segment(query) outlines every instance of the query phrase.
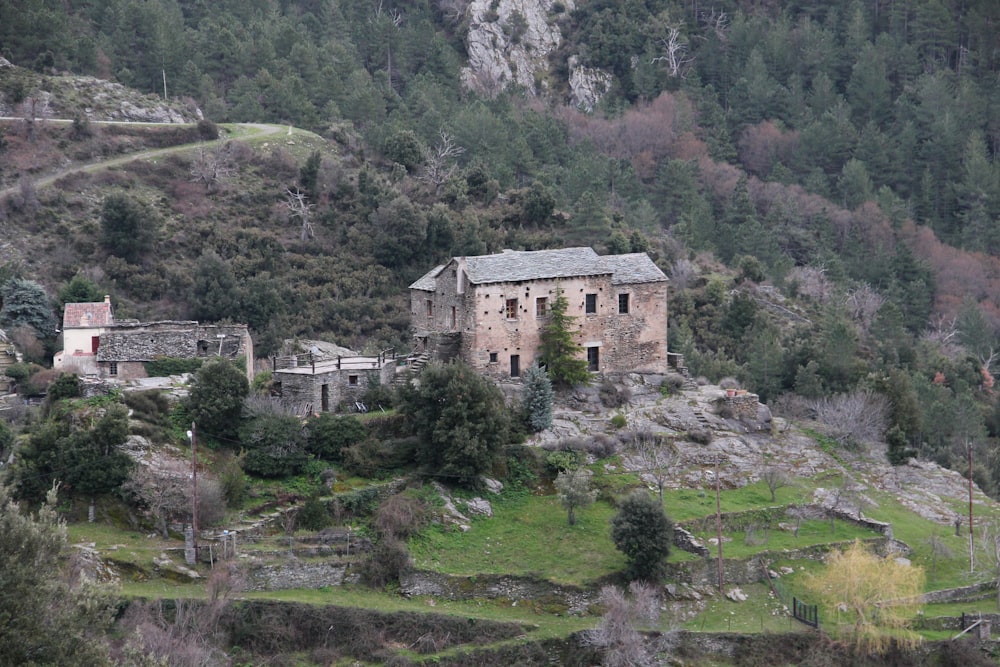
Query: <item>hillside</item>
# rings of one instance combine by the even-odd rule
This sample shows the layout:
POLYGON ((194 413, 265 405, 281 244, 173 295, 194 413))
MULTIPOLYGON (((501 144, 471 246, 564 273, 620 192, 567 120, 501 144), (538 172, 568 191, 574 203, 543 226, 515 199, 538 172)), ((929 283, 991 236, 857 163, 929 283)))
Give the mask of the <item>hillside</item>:
MULTIPOLYGON (((268 601, 217 617, 218 642, 183 634, 162 616, 143 627, 207 649, 221 665, 244 650, 261 660, 462 664, 593 664, 602 658, 573 634, 598 624, 600 586, 624 583, 625 559, 609 541, 608 522, 630 490, 660 489, 667 514, 708 545, 715 534, 714 465, 719 461, 728 572, 751 598, 740 605, 712 591, 713 562, 675 548, 668 562, 667 614, 650 630, 682 635, 675 657, 718 664, 820 664, 823 649, 788 616, 789 597, 809 596, 817 555, 859 537, 885 554, 899 548, 927 574, 924 591, 976 586, 960 604, 927 603, 919 618, 925 639, 953 636, 956 620, 923 623, 925 618, 993 610, 983 561, 969 574, 967 505, 992 525, 1000 492, 1000 399, 994 387, 1000 336, 1000 78, 1000 6, 987 0, 745 2, 486 0, 379 2, 116 0, 88 3, 0 1, 0 326, 21 356, 8 372, 24 395, 50 394, 42 407, 3 410, 0 456, 18 498, 38 502, 57 479, 74 544, 91 544, 129 596, 200 597, 213 565, 181 566, 184 507, 170 519, 122 487, 126 449, 168 480, 181 477, 192 452, 184 434, 199 406, 150 393, 85 398, 48 367, 59 342, 53 323, 64 302, 112 298, 118 318, 247 322, 260 360, 314 338, 362 352, 411 350, 408 284, 450 256, 589 245, 604 255, 646 251, 670 278, 668 348, 683 355, 692 377, 616 377, 558 395, 554 426, 528 438, 516 401, 502 410, 512 427, 489 463, 504 492, 465 489, 423 467, 411 422, 395 413, 315 426, 269 398, 265 373, 226 429, 206 430, 198 473, 219 490, 210 543, 223 549, 219 529, 241 535, 238 568, 268 601), (562 471, 590 469, 598 500, 570 528, 553 486, 562 471), (357 641, 318 645, 319 625, 286 638, 274 618, 302 618, 301 604, 341 606, 322 622, 357 641), (105 479, 77 479, 61 460, 111 456, 105 479), (762 402, 741 418, 720 386, 748 390, 762 402), (480 643, 453 618, 489 625, 480 643), (100 446, 94 434, 123 434, 129 446, 100 446), (81 522, 94 497, 102 524, 81 522), (289 467, 261 475, 270 457, 289 467), (483 499, 494 518, 471 516, 483 499), (356 627, 392 628, 373 636, 356 627)), ((373 406, 406 403, 394 389, 372 386, 373 406)), ((830 632, 846 631, 842 614, 826 609, 830 632)), ((199 386, 175 379, 173 393, 199 386)))

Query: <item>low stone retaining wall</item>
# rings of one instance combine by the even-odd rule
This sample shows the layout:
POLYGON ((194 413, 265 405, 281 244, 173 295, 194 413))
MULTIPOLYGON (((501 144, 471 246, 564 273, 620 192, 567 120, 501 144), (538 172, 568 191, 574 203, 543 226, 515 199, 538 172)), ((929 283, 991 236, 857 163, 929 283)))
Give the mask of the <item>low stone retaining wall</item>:
MULTIPOLYGON (((744 530, 751 526, 776 527, 778 523, 788 520, 803 519, 829 519, 831 515, 838 519, 873 531, 891 539, 893 538, 892 524, 857 516, 843 510, 826 508, 815 504, 799 505, 775 506, 738 512, 722 513, 721 518, 724 530, 730 532, 744 530)), ((688 531, 698 531, 707 532, 714 531, 716 526, 716 518, 713 514, 701 518, 677 523, 688 531)))
POLYGON ((995 595, 997 588, 997 582, 987 582, 963 587, 933 591, 926 593, 922 596, 922 602, 926 604, 937 603, 967 601, 983 599, 991 595, 995 595))
POLYGON ((478 598, 493 599, 508 599, 513 603, 528 602, 538 605, 550 613, 586 613, 597 601, 599 591, 580 588, 531 578, 502 575, 484 575, 461 577, 423 571, 411 571, 400 578, 400 593, 409 596, 432 596, 450 600, 465 600, 478 598))
POLYGON ((285 563, 270 565, 251 566, 245 571, 246 583, 246 590, 255 591, 265 591, 304 588, 319 588, 342 585, 348 577, 348 564, 327 561, 313 562, 289 561, 285 563))

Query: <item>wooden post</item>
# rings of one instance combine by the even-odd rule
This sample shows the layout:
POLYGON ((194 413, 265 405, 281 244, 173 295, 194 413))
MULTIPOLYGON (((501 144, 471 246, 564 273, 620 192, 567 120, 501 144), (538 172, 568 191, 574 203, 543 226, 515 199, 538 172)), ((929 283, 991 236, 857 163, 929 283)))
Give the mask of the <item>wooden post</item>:
POLYGON ((968 473, 969 515, 969 543, 970 565, 970 572, 974 572, 974 534, 973 511, 973 460, 972 443, 968 438, 966 442, 968 458, 968 464, 969 468, 968 473))
POLYGON ((195 562, 197 564, 198 556, 198 513, 199 507, 198 498, 197 475, 196 446, 196 424, 192 421, 191 431, 189 432, 192 448, 192 469, 193 491, 193 515, 192 519, 193 543, 195 562))
POLYGON ((718 587, 720 592, 723 590, 724 578, 722 535, 721 506, 721 501, 719 471, 719 460, 716 456, 715 463, 715 483, 717 510, 717 525, 718 559, 718 587))

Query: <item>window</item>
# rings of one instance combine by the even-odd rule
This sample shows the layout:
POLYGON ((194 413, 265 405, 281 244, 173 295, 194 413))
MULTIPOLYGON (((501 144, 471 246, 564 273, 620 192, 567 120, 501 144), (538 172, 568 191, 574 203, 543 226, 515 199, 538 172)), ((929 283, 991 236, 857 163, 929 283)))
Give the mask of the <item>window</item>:
POLYGON ((357 375, 349 375, 348 378, 348 382, 350 386, 357 386, 358 384, 358 380, 359 376, 357 375))
POLYGON ((498 353, 496 352, 490 352, 489 355, 489 362, 492 363, 497 363, 498 361, 498 353))
POLYGON ((277 397, 281 397, 283 390, 281 382, 272 382, 271 387, 271 395, 277 397))
POLYGON ((329 412, 329 385, 324 383, 321 387, 321 412, 329 412))
POLYGON ((510 374, 512 378, 520 376, 520 359, 519 355, 510 355, 510 374))
POLYGON ((518 299, 506 299, 506 306, 505 310, 507 319, 517 319, 518 309, 518 299))
POLYGON ((109 376, 118 376, 118 362, 109 362, 109 376))
POLYGON ((629 293, 618 294, 618 312, 621 314, 625 314, 629 313, 629 293))
POLYGON ((426 309, 426 313, 427 317, 431 317, 433 314, 433 301, 429 299, 425 303, 426 309))
POLYGON ((457 307, 452 305, 451 310, 451 328, 453 329, 457 328, 457 307))
POLYGON ((536 300, 536 318, 546 318, 548 310, 547 305, 547 297, 537 297, 536 300))
POLYGON ((585 314, 597 314, 597 294, 585 294, 585 314))

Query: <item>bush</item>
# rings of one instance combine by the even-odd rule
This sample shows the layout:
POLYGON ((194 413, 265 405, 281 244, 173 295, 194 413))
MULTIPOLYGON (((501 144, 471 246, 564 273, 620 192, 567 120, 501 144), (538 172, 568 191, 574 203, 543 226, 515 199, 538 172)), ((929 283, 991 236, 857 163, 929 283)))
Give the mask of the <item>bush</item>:
POLYGON ((700 444, 707 445, 711 443, 713 439, 713 434, 711 430, 700 428, 689 430, 686 434, 686 440, 700 444))
POLYGON ((627 420, 624 414, 616 413, 610 420, 611 425, 617 429, 620 429, 626 426, 627 420))
POLYGON ((622 407, 628 403, 631 398, 631 391, 627 388, 620 388, 610 381, 604 381, 599 388, 599 397, 604 407, 613 409, 622 407))
POLYGON ((625 555, 628 561, 627 575, 632 579, 655 579, 662 575, 662 565, 669 553, 673 537, 673 524, 666 515, 661 504, 644 490, 636 490, 621 503, 619 511, 612 520, 612 539, 617 549, 625 555))
POLYGON ((681 391, 686 380, 682 375, 675 373, 669 373, 664 378, 661 384, 661 393, 672 394, 681 391))
POLYGON ((318 531, 329 526, 333 523, 333 518, 329 513, 325 504, 320 498, 318 494, 314 494, 306 501, 296 515, 297 524, 303 529, 311 531, 318 531))
POLYGON ((197 129, 200 141, 208 141, 217 140, 219 137, 219 130, 217 125, 213 122, 207 119, 202 119, 197 124, 197 129))
POLYGON ((338 461, 342 459, 343 450, 359 443, 366 438, 367 432, 360 420, 353 416, 340 416, 329 413, 323 413, 309 420, 306 427, 306 448, 308 452, 322 459, 329 461, 338 461))
POLYGON ((202 366, 205 359, 197 358, 158 357, 150 361, 144 362, 143 365, 146 372, 149 377, 165 377, 197 372, 202 366))
POLYGON ((383 588, 389 584, 398 583, 402 573, 409 567, 410 557, 405 543, 390 537, 385 537, 378 542, 370 553, 368 559, 361 565, 361 574, 364 581, 374 588, 383 588))
POLYGON ((428 522, 428 511, 424 503, 418 498, 406 493, 401 493, 389 497, 379 506, 372 524, 381 536, 405 540, 419 533, 428 522))
POLYGON ((270 478, 291 476, 299 473, 309 460, 305 450, 305 436, 301 425, 297 417, 290 415, 260 415, 245 422, 239 429, 240 441, 246 449, 244 469, 252 474, 270 478))
POLYGON ((224 452, 216 459, 215 472, 219 480, 222 495, 228 507, 232 508, 239 507, 245 498, 247 491, 247 482, 243 470, 243 456, 238 456, 230 452, 224 452))

